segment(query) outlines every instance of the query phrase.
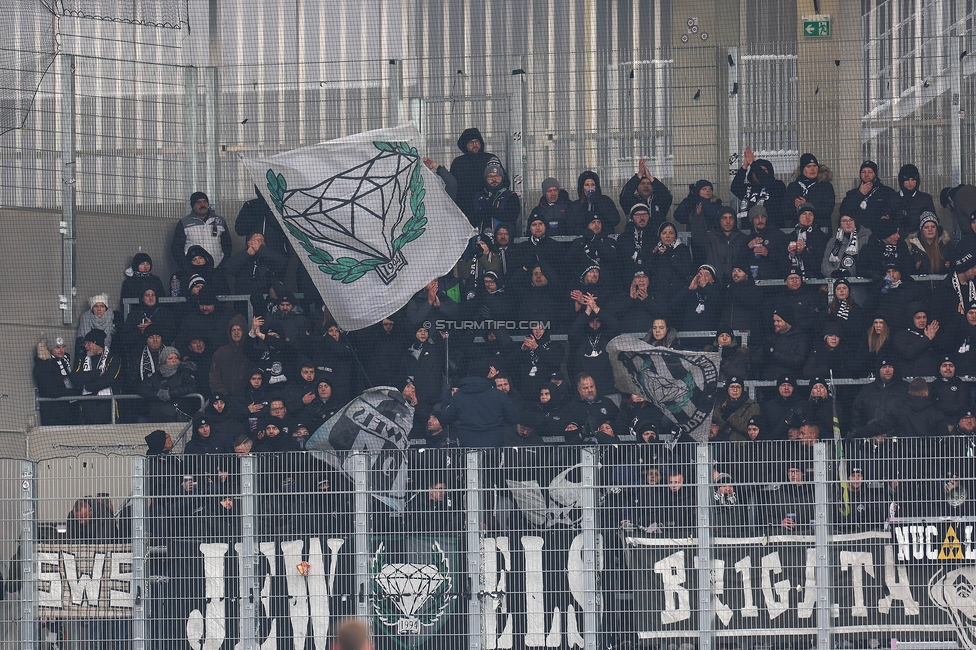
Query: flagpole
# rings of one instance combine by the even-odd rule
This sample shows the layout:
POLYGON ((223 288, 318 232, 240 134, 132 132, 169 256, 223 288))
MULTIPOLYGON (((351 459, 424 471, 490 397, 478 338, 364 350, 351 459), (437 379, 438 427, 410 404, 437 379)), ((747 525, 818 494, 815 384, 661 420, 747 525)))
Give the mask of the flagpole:
POLYGON ((835 443, 835 456, 838 462, 838 471, 840 475, 840 482, 842 494, 842 502, 839 508, 840 514, 845 517, 849 516, 851 511, 847 466, 846 459, 841 438, 839 419, 837 411, 837 400, 832 368, 829 375, 832 410, 832 424, 833 436, 835 443))

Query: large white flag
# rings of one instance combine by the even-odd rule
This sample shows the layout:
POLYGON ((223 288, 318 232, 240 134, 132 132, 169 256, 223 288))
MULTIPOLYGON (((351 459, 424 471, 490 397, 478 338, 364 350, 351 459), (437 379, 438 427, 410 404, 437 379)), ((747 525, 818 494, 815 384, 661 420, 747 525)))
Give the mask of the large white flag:
POLYGON ((402 125, 394 128, 374 130, 278 154, 266 159, 244 159, 257 185, 275 214, 340 327, 349 331, 364 328, 395 312, 428 283, 452 269, 475 231, 444 189, 442 179, 425 167, 416 148, 422 137, 414 125, 402 125))

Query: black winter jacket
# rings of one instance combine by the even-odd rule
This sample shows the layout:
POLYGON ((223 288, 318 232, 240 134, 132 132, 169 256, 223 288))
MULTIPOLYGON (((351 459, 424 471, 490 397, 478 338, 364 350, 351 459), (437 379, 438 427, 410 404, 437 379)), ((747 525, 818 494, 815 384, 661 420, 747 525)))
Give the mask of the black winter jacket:
POLYGON ((886 434, 902 437, 932 437, 948 435, 948 426, 941 411, 930 397, 907 395, 892 406, 880 417, 869 421, 865 426, 854 431, 856 437, 873 437, 886 434))
POLYGON ((668 212, 673 202, 673 196, 666 186, 656 177, 651 183, 652 191, 649 200, 638 193, 638 188, 642 178, 636 174, 623 187, 619 196, 619 203, 625 217, 629 214, 631 208, 638 203, 643 203, 648 205, 650 209, 650 218, 648 227, 656 231, 659 225, 666 220, 668 212))
POLYGON ((873 420, 881 417, 887 412, 891 410, 907 396, 908 384, 896 378, 887 383, 878 378, 874 382, 863 387, 854 401, 852 424, 853 428, 863 427, 873 420))
POLYGON ((879 180, 875 178, 874 187, 867 195, 862 194, 858 186, 847 192, 840 205, 840 214, 853 216, 859 227, 865 227, 871 230, 875 230, 882 216, 895 214, 897 194, 893 189, 885 185, 879 180), (862 208, 862 204, 867 207, 862 208))
POLYGON ((812 181, 802 176, 802 170, 800 176, 786 187, 783 210, 786 215, 796 214, 795 199, 803 197, 804 201, 812 204, 815 208, 814 212, 815 216, 814 225, 818 229, 822 227, 831 228, 831 217, 835 207, 835 189, 830 181, 831 173, 822 167, 818 178, 812 181))
POLYGON ((561 189, 556 203, 550 204, 543 195, 538 203, 531 212, 526 228, 525 237, 531 236, 527 226, 537 217, 543 219, 547 225, 547 232, 550 236, 570 234, 570 220, 571 204, 568 193, 561 189))
POLYGON ((765 364, 763 372, 763 379, 774 380, 784 374, 796 377, 802 372, 808 349, 808 342, 804 333, 795 324, 789 331, 782 334, 773 334, 765 350, 764 358, 765 364))
POLYGON ((483 137, 477 128, 469 128, 462 133, 457 142, 458 148, 462 154, 454 159, 451 165, 450 172, 458 182, 456 202, 468 218, 473 227, 477 225, 477 218, 474 202, 475 197, 480 193, 484 183, 484 170, 490 160, 497 156, 486 151, 483 137), (468 152, 466 146, 468 141, 475 139, 481 141, 481 150, 477 153, 468 152))
POLYGON ((775 179, 773 165, 766 159, 756 159, 748 170, 740 168, 736 173, 731 184, 731 193, 740 199, 739 219, 741 223, 751 207, 761 204, 765 206, 768 214, 767 228, 780 228, 786 226, 787 220, 783 210, 783 204, 786 188, 783 182, 775 179))
POLYGON ((249 200, 242 205, 234 224, 236 234, 246 239, 252 233, 259 232, 264 235, 266 245, 280 255, 287 258, 289 250, 285 234, 261 193, 255 185, 256 198, 249 200))
POLYGON ((599 175, 592 171, 587 170, 580 174, 577 185, 577 200, 571 204, 570 221, 572 232, 566 234, 583 234, 586 226, 594 213, 599 216, 603 224, 603 233, 612 233, 620 222, 620 214, 612 199, 602 193, 599 175), (597 185, 593 195, 588 197, 584 194, 583 186, 586 179, 593 179, 597 185))
POLYGON ((898 368, 904 376, 913 377, 937 375, 940 363, 938 358, 940 338, 937 334, 931 341, 923 331, 913 327, 894 332, 893 338, 894 348, 901 362, 898 368))
POLYGON ((727 235, 717 228, 710 230, 706 230, 704 219, 694 217, 691 221, 692 239, 692 245, 696 260, 710 265, 715 268, 719 276, 716 281, 725 285, 731 281, 732 272, 733 268, 740 268, 748 272, 752 255, 751 250, 747 251, 746 243, 752 239, 736 228, 727 235))
POLYGON ((445 423, 457 422, 457 436, 462 447, 499 447, 503 445, 506 427, 517 424, 519 416, 509 396, 503 392, 495 389, 491 380, 480 377, 468 377, 461 380, 458 390, 443 407, 441 421, 445 423))

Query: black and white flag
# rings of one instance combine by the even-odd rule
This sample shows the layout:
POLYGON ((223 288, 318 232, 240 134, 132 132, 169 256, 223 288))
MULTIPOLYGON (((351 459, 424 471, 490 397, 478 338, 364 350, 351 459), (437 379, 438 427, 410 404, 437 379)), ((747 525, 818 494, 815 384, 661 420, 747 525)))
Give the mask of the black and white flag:
POLYGON ((657 406, 676 426, 680 433, 689 435, 698 442, 707 442, 722 354, 674 350, 653 346, 630 335, 620 335, 606 345, 613 371, 616 388, 621 391, 642 396, 657 406))
POLYGON ((414 408, 395 387, 375 387, 367 390, 351 401, 316 430, 306 442, 306 449, 315 457, 342 471, 352 480, 355 468, 354 452, 370 452, 371 494, 394 511, 403 511, 406 490, 407 468, 406 452, 408 435, 412 425, 414 408))

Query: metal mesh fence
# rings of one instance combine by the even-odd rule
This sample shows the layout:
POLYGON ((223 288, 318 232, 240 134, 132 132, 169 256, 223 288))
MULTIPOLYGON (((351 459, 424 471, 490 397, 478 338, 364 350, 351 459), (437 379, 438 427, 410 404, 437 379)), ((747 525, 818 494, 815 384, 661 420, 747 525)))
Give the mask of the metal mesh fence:
MULTIPOLYGON (((235 356, 234 399, 209 369, 213 352, 229 343, 231 317, 241 315, 246 338, 254 316, 277 309, 264 295, 207 277, 221 295, 202 347, 191 344, 199 307, 186 293, 195 282, 172 235, 193 191, 205 191, 232 234, 232 253, 244 250, 241 205, 254 197, 252 178, 242 161, 411 120, 425 138, 420 153, 449 167, 462 130, 476 126, 509 173, 524 218, 538 201, 543 180, 554 176, 575 202, 579 173, 595 169, 614 204, 643 161, 680 203, 690 183, 709 178, 720 198, 736 206, 728 184, 748 146, 789 184, 801 153, 812 150, 832 171, 837 200, 854 185, 862 158, 877 160, 883 180, 894 188, 903 163, 917 164, 924 192, 975 180, 973 2, 866 2, 858 27, 826 40, 798 37, 795 5, 763 0, 740 3, 740 39, 729 38, 715 12, 685 17, 670 3, 411 3, 379 10, 383 30, 373 37, 374 4, 279 7, 257 15, 212 13, 210 31, 198 29, 202 5, 130 3, 93 28, 74 3, 61 3, 55 30, 25 2, 0 9, 0 24, 12 35, 0 52, 0 213, 8 237, 0 302, 20 306, 0 318, 17 362, 0 379, 6 429, 58 423, 31 433, 30 456, 73 455, 39 462, 1 461, 4 599, 0 648, 36 641, 61 648, 325 648, 346 615, 367 618, 383 648, 406 647, 937 647, 972 646, 970 444, 963 440, 850 440, 843 465, 833 444, 751 443, 523 447, 473 451, 417 448, 380 454, 351 453, 334 463, 306 454, 120 457, 163 419, 180 450, 196 410, 257 420, 275 411, 275 396, 321 423, 330 397, 268 385, 276 360, 295 387, 306 355, 333 380, 334 408, 372 384, 403 386, 415 322, 399 313, 391 336, 329 331, 328 315, 293 250, 276 274, 309 317, 299 360, 235 356), (91 298, 104 293, 117 318, 118 396, 34 403, 28 373, 37 340, 64 337, 75 367, 84 354, 79 321, 91 298), (200 367, 179 397, 142 386, 160 361, 143 336, 149 320, 164 328, 165 341, 200 367), (168 300, 158 312, 120 296, 136 253, 150 254, 168 300), (307 26, 342 24, 330 42, 307 26), (262 363, 264 386, 238 380, 262 363), (387 29, 401 20, 420 40, 387 29), (9 16, 22 9, 26 18, 13 30, 9 16), (482 13, 487 32, 467 28, 482 13)), ((488 361, 500 366, 513 396, 534 407, 544 375, 582 369, 580 334, 567 335, 575 313, 555 306, 546 360, 525 348, 526 317, 545 304, 525 293, 499 321, 519 331, 512 339, 487 331, 482 306, 463 285, 453 323, 471 316, 479 329, 452 332, 435 347, 418 383, 426 410, 449 385, 488 361)), ((758 281, 748 330, 734 332, 762 360, 775 304, 792 299, 778 278, 758 281)), ((655 315, 669 312, 703 258, 693 241, 688 270, 654 279, 655 315)), ((811 306, 808 339, 816 345, 834 281, 809 278, 802 303, 811 306)), ((875 362, 860 358, 836 392, 846 411, 875 362)), ((938 353, 968 351, 963 322, 946 319, 938 353)), ((714 346, 715 323, 699 331, 677 327, 675 348, 714 346)), ((940 276, 920 278, 914 299, 942 299, 940 276)), ((878 297, 883 281, 854 278, 854 298, 878 297)), ((652 323, 650 308, 622 328, 642 336, 652 323)), ((774 383, 749 379, 747 393, 773 398, 774 383)), ((559 291, 568 295, 582 269, 560 270, 559 291)), ((867 321, 856 334, 858 353, 865 345, 867 321)), ((466 266, 449 275, 461 285, 466 266)))
MULTIPOLYGON (((874 20, 865 19, 874 38, 867 42, 770 42, 731 47, 659 48, 594 56, 585 76, 574 57, 493 56, 491 66, 476 66, 477 59, 410 59, 201 67, 174 66, 74 55, 73 75, 59 62, 42 78, 25 127, 4 134, 3 148, 52 159, 47 163, 20 156, 4 166, 4 204, 35 208, 60 208, 60 163, 70 121, 76 132, 77 208, 166 216, 196 188, 203 188, 231 207, 251 197, 237 154, 269 153, 413 119, 426 135, 429 156, 447 163, 457 154, 455 140, 468 125, 481 127, 489 146, 524 182, 526 199, 532 204, 542 179, 552 174, 572 189, 577 174, 588 167, 599 171, 616 191, 629 179, 639 158, 649 159, 659 178, 680 186, 703 176, 720 182, 726 160, 748 146, 772 161, 784 180, 794 169, 799 152, 816 151, 844 175, 839 184, 854 184, 849 170, 864 158, 877 159, 884 178, 892 179, 903 162, 912 160, 936 184, 961 179, 964 150, 953 142, 971 131, 971 113, 958 103, 972 72, 967 56, 968 36, 947 36, 936 19, 921 21, 928 29, 917 38, 892 30, 878 32, 874 20), (64 104, 68 92, 74 92, 74 107, 64 104), (690 158, 675 154, 684 149, 695 152, 690 158), (837 130, 828 136, 818 124, 837 130), (854 51, 861 60, 841 58, 854 51)), ((22 87, 33 70, 14 66, 8 73, 22 87)))
POLYGON ((973 441, 967 436, 922 439, 855 439, 842 443, 749 440, 705 445, 627 442, 597 447, 514 447, 478 450, 430 449, 318 459, 309 453, 119 457, 89 456, 20 464, 4 497, 4 527, 20 531, 5 548, 5 648, 33 640, 66 648, 328 647, 344 617, 369 619, 377 647, 680 647, 775 648, 966 647, 971 632, 966 615, 971 590, 973 441))

